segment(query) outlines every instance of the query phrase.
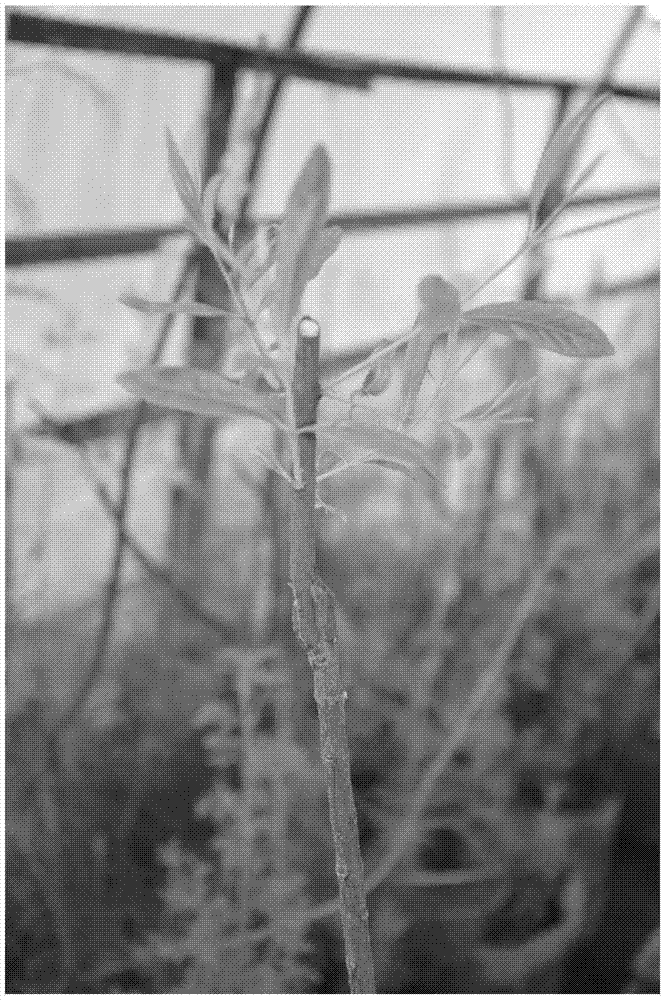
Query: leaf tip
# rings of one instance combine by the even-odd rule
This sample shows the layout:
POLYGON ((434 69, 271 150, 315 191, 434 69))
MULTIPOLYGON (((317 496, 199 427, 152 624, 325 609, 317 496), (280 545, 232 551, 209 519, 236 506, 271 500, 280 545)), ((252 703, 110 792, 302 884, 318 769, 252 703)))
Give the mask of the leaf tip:
POLYGON ((138 296, 131 293, 120 294, 118 301, 129 309, 142 311, 145 307, 145 300, 138 296))
POLYGON ((135 389, 134 372, 130 369, 126 369, 116 374, 116 383, 126 391, 135 394, 135 389))

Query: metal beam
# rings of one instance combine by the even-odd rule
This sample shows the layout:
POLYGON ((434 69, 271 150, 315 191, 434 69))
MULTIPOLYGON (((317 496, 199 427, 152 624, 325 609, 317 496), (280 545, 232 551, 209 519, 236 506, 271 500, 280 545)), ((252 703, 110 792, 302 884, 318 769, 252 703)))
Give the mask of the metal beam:
POLYGON ((96 232, 87 231, 80 233, 37 234, 24 237, 8 236, 5 242, 5 258, 7 267, 27 267, 58 263, 77 262, 115 256, 145 255, 155 252, 164 241, 189 235, 182 227, 154 227, 130 229, 107 229, 96 232))
MULTIPOLYGON (((40 420, 19 430, 19 434, 24 433, 34 436, 51 436, 73 445, 106 439, 113 436, 126 434, 136 407, 130 402, 125 404, 120 403, 91 414, 72 417, 59 421, 51 417, 48 422, 40 420)), ((635 294, 660 287, 660 271, 656 270, 639 276, 610 283, 591 283, 586 297, 604 298, 635 294)), ((371 343, 359 349, 347 349, 322 355, 321 361, 323 376, 328 377, 337 376, 345 370, 366 359, 376 347, 377 343, 371 343)), ((174 411, 150 405, 146 407, 146 422, 157 423, 176 416, 174 411)), ((570 301, 570 297, 555 294, 548 297, 548 302, 570 301)))
MULTIPOLYGON (((375 78, 400 79, 413 82, 491 86, 503 85, 521 88, 550 89, 589 89, 588 81, 513 73, 501 73, 454 67, 439 67, 388 61, 347 58, 334 55, 319 55, 217 43, 206 40, 45 18, 13 12, 7 18, 7 40, 80 49, 219 63, 232 62, 240 68, 269 72, 278 77, 296 77, 365 90, 375 78)), ((614 96, 645 101, 660 102, 659 88, 612 84, 607 88, 614 96)))
POLYGON ((651 289, 658 289, 660 285, 660 271, 657 269, 653 271, 637 277, 623 279, 613 283, 597 282, 592 281, 587 292, 589 298, 609 298, 638 293, 651 289))
MULTIPOLYGON (((128 229, 110 229, 93 232, 49 234, 34 234, 27 236, 8 236, 5 243, 7 267, 22 267, 96 259, 104 257, 148 254, 157 251, 164 241, 189 235, 188 231, 179 226, 128 229)), ((359 233, 399 227, 433 226, 496 216, 526 213, 528 209, 527 198, 512 202, 463 203, 459 205, 437 206, 417 206, 413 208, 360 213, 352 212, 333 215, 329 220, 332 225, 337 225, 346 233, 359 233)), ((578 197, 571 202, 570 209, 579 209, 623 202, 659 198, 659 185, 653 187, 624 189, 578 197)), ((248 223, 251 227, 275 224, 280 220, 276 218, 252 220, 248 223)))
MULTIPOLYGON (((277 77, 273 81, 266 102, 261 121, 258 128, 246 179, 246 189, 241 202, 238 214, 238 222, 243 223, 247 218, 250 203, 254 193, 260 166, 264 158, 270 128, 274 124, 276 111, 285 80, 277 77)), ((313 5, 302 5, 297 8, 285 47, 285 51, 296 50, 304 32, 308 21, 311 17, 313 12, 313 5)))

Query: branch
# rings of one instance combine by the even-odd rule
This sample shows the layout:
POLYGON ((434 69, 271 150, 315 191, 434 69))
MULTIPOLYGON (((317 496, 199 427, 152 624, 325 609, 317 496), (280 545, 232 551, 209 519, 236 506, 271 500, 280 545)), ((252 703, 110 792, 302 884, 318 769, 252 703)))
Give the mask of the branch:
MULTIPOLYGON (((457 721, 448 739, 422 776, 404 820, 395 829, 384 861, 366 880, 367 895, 386 881, 412 844, 414 831, 420 814, 426 806, 438 780, 449 765, 453 755, 472 731, 473 722, 500 680, 521 633, 535 608, 545 582, 565 550, 574 539, 568 535, 555 542, 543 565, 535 574, 531 584, 520 602, 510 626, 501 645, 494 654, 473 690, 465 712, 457 721)), ((335 910, 335 901, 329 900, 297 915, 288 924, 295 930, 331 916, 335 910)), ((245 939, 238 934, 223 942, 222 946, 226 952, 238 947, 245 939)), ((252 933, 252 942, 258 944, 270 935, 270 927, 252 933)))
POLYGON ((493 655, 487 667, 474 687, 465 711, 457 720, 449 737, 422 777, 405 820, 394 830, 391 844, 383 863, 369 878, 367 883, 369 892, 383 883, 408 848, 418 817, 425 807, 439 779, 449 765, 453 756, 472 732, 472 724, 503 676, 508 661, 524 627, 534 610, 547 578, 556 565, 563 551, 573 541, 569 535, 555 543, 541 568, 535 574, 531 584, 517 608, 510 626, 501 645, 493 655))
MULTIPOLYGON (((129 504, 130 481, 141 427, 149 406, 144 401, 137 406, 126 440, 120 478, 120 489, 116 515, 117 527, 112 567, 107 586, 107 597, 94 651, 87 676, 70 706, 56 724, 53 735, 64 731, 76 720, 101 672, 117 608, 129 504)), ((151 354, 150 363, 154 364, 158 362, 172 328, 175 315, 169 314, 163 321, 159 336, 151 354)), ((188 256, 174 296, 178 299, 186 286, 193 268, 193 258, 188 256)))
MULTIPOLYGON (((290 565, 290 584, 293 591, 293 622, 295 634, 305 648, 314 678, 314 691, 319 718, 321 755, 326 773, 330 819, 334 842, 346 961, 351 993, 375 993, 374 967, 370 943, 363 864, 360 850, 357 819, 351 780, 345 709, 346 694, 340 672, 334 596, 316 574, 316 435, 311 432, 298 435, 298 457, 303 476, 303 487, 291 490, 290 565)), ((318 369, 319 353, 319 326, 307 318, 298 325, 293 384, 294 414, 297 428, 315 425, 317 405, 321 394, 318 369)))

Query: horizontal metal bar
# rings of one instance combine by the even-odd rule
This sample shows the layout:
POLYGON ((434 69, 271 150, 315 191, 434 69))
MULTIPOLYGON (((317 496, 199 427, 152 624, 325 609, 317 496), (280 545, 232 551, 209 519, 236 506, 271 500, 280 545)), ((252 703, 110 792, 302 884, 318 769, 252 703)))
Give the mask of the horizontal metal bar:
POLYGON ((591 282, 588 291, 588 297, 608 298, 620 296, 642 291, 651 288, 658 288, 660 284, 660 272, 658 269, 638 277, 629 278, 612 283, 605 283, 591 282))
MULTIPOLYGON (((131 422, 134 410, 134 403, 130 401, 125 405, 118 405, 86 415, 60 421, 50 420, 48 424, 40 420, 25 427, 24 432, 30 435, 55 437, 69 444, 80 445, 86 442, 99 440, 125 433, 131 422)), ((640 276, 611 284, 592 285, 589 290, 589 296, 610 297, 638 292, 644 289, 658 287, 661 273, 657 270, 640 276)), ((326 353, 321 357, 322 373, 325 377, 336 376, 367 358, 378 345, 372 343, 360 349, 350 349, 326 353)), ((157 423, 174 416, 174 411, 148 406, 146 417, 147 423, 157 423)), ((569 300, 556 295, 548 297, 550 301, 569 300)))
POLYGON ((210 64, 231 64, 240 69, 249 68, 273 73, 277 77, 299 76, 322 82, 361 89, 367 88, 371 78, 369 74, 350 66, 332 64, 326 59, 293 57, 281 50, 270 50, 217 42, 191 37, 132 30, 116 27, 79 23, 16 13, 11 13, 7 20, 7 40, 60 47, 154 57, 206 62, 210 64))
POLYGON ((28 237, 7 237, 5 243, 6 267, 38 266, 46 264, 74 262, 117 256, 145 255, 155 252, 165 240, 187 235, 187 231, 179 227, 160 227, 151 229, 103 230, 98 232, 68 233, 53 235, 32 235, 28 237))
MULTIPOLYGON (((137 254, 154 253, 164 241, 189 235, 188 231, 178 226, 148 228, 103 230, 95 232, 48 234, 33 234, 29 236, 7 236, 6 241, 6 266, 15 268, 137 254)), ((462 203, 458 206, 418 206, 414 208, 361 213, 340 213, 330 217, 330 224, 339 226, 346 233, 367 232, 398 227, 437 225, 510 214, 526 213, 528 209, 527 199, 513 202, 475 203, 462 203)), ((576 209, 636 200, 655 199, 659 197, 659 186, 646 188, 618 190, 582 196, 573 200, 570 207, 576 209)), ((255 220, 247 225, 253 226, 276 224, 280 218, 255 220)))
MULTIPOLYGON (((399 227, 435 225, 514 214, 526 214, 529 209, 527 197, 511 202, 504 201, 490 202, 469 202, 458 205, 434 206, 417 206, 413 208, 358 213, 343 213, 331 216, 330 225, 337 225, 346 233, 399 227)), ((569 207, 574 210, 619 202, 659 198, 659 185, 642 188, 629 188, 584 195, 572 200, 569 207)), ((259 224, 274 224, 280 221, 276 219, 259 224)))
MULTIPOLYGON (((48 424, 41 420, 26 426, 23 431, 32 436, 55 437, 69 444, 80 445, 89 441, 94 441, 125 433, 131 422, 134 410, 134 403, 130 401, 125 405, 118 405, 86 415, 59 421, 51 419, 48 424)), ((321 358, 322 374, 326 377, 336 376, 367 358, 378 345, 371 342, 360 349, 348 349, 323 354, 321 358)), ((640 276, 611 284, 590 286, 589 296, 610 297, 638 292, 650 288, 658 287, 661 273, 657 270, 640 276)), ((157 423, 174 416, 174 411, 148 405, 145 423, 157 423)), ((548 296, 549 301, 568 301, 568 296, 548 296)))
MULTIPOLYGON (((14 12, 9 14, 7 21, 7 40, 82 49, 219 63, 232 62, 239 68, 271 72, 277 77, 296 77, 361 89, 367 88, 374 78, 402 79, 414 82, 473 85, 565 90, 586 89, 594 83, 562 77, 550 77, 513 73, 501 73, 456 67, 441 67, 266 49, 213 42, 207 40, 44 18, 14 12)), ((659 88, 612 84, 607 88, 618 97, 655 102, 661 101, 659 88)))

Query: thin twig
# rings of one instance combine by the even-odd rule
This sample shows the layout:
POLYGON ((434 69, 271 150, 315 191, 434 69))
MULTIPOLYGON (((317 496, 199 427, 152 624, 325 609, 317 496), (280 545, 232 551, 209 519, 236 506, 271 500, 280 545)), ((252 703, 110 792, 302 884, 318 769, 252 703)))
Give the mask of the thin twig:
MULTIPOLYGON (((185 610, 213 630, 224 632, 229 628, 224 622, 212 615, 204 608, 186 591, 177 586, 170 571, 151 557, 143 548, 132 533, 125 527, 119 524, 121 514, 119 505, 112 497, 107 488, 99 479, 91 464, 84 444, 75 441, 82 463, 82 468, 101 505, 116 523, 121 534, 126 548, 138 561, 150 576, 169 589, 172 596, 181 602, 185 610)), ((40 419, 46 429, 51 431, 54 438, 58 440, 62 438, 59 426, 51 419, 38 402, 33 400, 28 404, 40 419)), ((68 444, 73 443, 67 439, 68 444)))
POLYGON ((492 656, 488 665, 473 690, 464 713, 457 719, 447 740, 424 774, 405 818, 394 831, 387 854, 381 866, 369 876, 367 886, 369 892, 383 883, 408 848, 419 816, 427 804, 437 782, 450 763, 453 756, 471 733, 473 722, 489 696, 503 676, 507 663, 525 625, 533 612, 548 576, 556 564, 563 551, 571 542, 571 538, 567 536, 555 543, 543 566, 535 573, 531 584, 517 608, 511 624, 501 645, 492 656))
POLYGON ((14 586, 15 570, 14 561, 13 500, 15 483, 13 476, 15 441, 13 426, 14 403, 16 384, 13 380, 8 380, 5 389, 5 549, 5 655, 8 660, 14 643, 16 618, 14 586))
MULTIPOLYGON (((125 441, 125 448, 120 476, 120 488, 116 519, 117 525, 113 561, 107 587, 107 595, 96 643, 88 672, 84 681, 70 706, 56 723, 55 732, 64 731, 76 720, 102 670, 109 640, 111 635, 119 598, 121 570, 125 547, 125 532, 128 515, 131 476, 142 424, 148 411, 148 404, 143 400, 137 407, 125 441)), ((159 335, 150 357, 149 364, 155 364, 159 361, 171 331, 175 316, 171 313, 164 318, 159 335)), ((182 273, 173 297, 177 300, 183 293, 196 265, 197 255, 188 253, 182 273)))

